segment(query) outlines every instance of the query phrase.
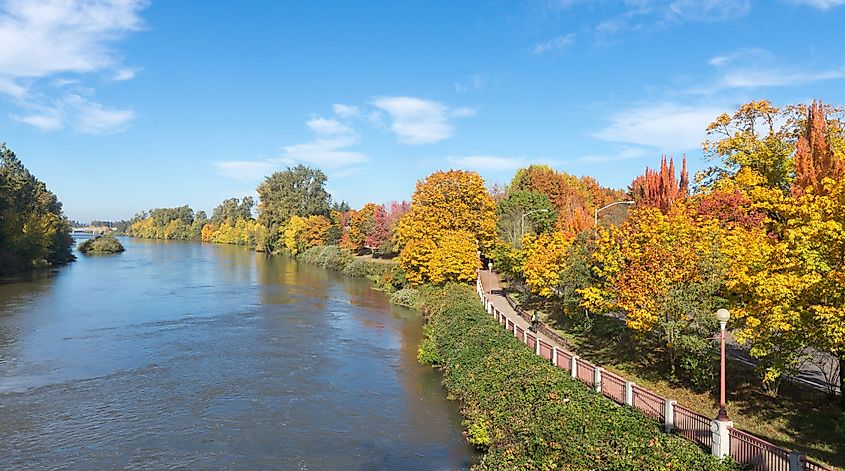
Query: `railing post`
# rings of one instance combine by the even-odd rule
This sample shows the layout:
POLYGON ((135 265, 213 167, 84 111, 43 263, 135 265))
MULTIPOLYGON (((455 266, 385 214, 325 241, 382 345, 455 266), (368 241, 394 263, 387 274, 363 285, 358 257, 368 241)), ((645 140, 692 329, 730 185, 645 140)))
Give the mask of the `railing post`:
POLYGON ((730 456, 730 429, 733 425, 732 421, 727 421, 711 420, 712 444, 711 452, 714 457, 723 458, 730 456))
POLYGON ((540 356, 541 352, 540 345, 540 339, 539 335, 535 332, 535 354, 538 356, 540 356))
POLYGON ((557 366, 557 362, 558 358, 557 359, 558 353, 557 355, 557 350, 556 346, 552 346, 552 348, 551 361, 554 366, 557 366))
POLYGON ((599 393, 603 392, 602 391, 602 376, 603 368, 599 367, 596 367, 594 371, 594 383, 595 391, 599 393))
POLYGON ((570 368, 571 376, 573 379, 577 379, 577 359, 580 358, 576 355, 572 355, 571 358, 571 363, 570 368))
POLYGON ((522 338, 523 343, 527 344, 527 329, 523 329, 523 340, 522 338))
POLYGON ((630 406, 633 406, 633 387, 635 384, 634 382, 626 381, 625 398, 625 403, 630 406))
POLYGON ((664 424, 665 432, 670 433, 674 430, 674 416, 676 400, 666 400, 665 404, 664 417, 665 417, 664 424))
POLYGON ((802 457, 801 453, 796 451, 790 452, 788 457, 789 463, 789 471, 801 471, 802 461, 802 457))

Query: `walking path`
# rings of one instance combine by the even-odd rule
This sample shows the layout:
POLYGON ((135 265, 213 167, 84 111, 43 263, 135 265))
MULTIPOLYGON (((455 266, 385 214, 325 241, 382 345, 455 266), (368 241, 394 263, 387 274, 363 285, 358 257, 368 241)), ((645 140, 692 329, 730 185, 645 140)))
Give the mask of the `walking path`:
MULTIPOLYGON (((488 270, 480 270, 479 275, 484 292, 488 294, 488 299, 493 306, 500 312, 510 319, 523 330, 528 330, 531 325, 530 321, 523 318, 507 301, 503 294, 500 293, 501 288, 499 276, 488 270)), ((569 349, 568 346, 539 331, 536 334, 541 340, 559 349, 569 349)))

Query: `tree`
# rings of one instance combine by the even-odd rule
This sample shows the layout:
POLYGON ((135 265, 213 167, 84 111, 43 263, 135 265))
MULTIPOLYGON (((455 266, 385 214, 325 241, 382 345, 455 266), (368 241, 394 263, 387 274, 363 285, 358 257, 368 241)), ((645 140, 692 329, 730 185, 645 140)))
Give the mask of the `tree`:
POLYGON ((353 212, 349 220, 348 231, 348 236, 345 242, 346 248, 356 251, 360 251, 367 246, 366 240, 368 236, 372 231, 375 213, 380 206, 373 203, 366 203, 360 210, 353 212))
POLYGON ((787 192, 792 183, 793 163, 792 159, 797 133, 795 108, 780 109, 773 106, 767 99, 743 104, 733 115, 722 114, 707 127, 707 135, 718 139, 704 142, 705 158, 709 160, 720 160, 722 165, 709 168, 699 175, 698 180, 707 186, 720 179, 733 176, 742 168, 748 168, 764 178, 767 186, 787 192))
POLYGON ((687 198, 689 180, 686 165, 686 159, 684 155, 680 178, 676 177, 674 161, 670 158, 667 164, 666 156, 662 157, 659 171, 652 170, 647 167, 644 175, 638 177, 632 182, 629 192, 638 205, 657 208, 666 214, 675 203, 687 198))
POLYGON ((525 229, 530 233, 544 233, 552 230, 557 217, 555 209, 547 195, 534 191, 512 191, 497 204, 497 233, 502 240, 513 246, 521 246, 523 237, 523 215, 525 223, 525 229))
POLYGON ((659 209, 647 207, 635 210, 629 219, 620 226, 600 230, 600 236, 594 253, 595 271, 600 280, 599 284, 579 290, 583 298, 582 306, 596 312, 608 312, 618 309, 624 310, 626 323, 629 328, 658 340, 658 344, 666 353, 667 361, 674 375, 679 364, 676 346, 684 335, 700 335, 701 327, 711 320, 714 308, 722 303, 720 292, 726 271, 724 257, 720 249, 721 231, 715 220, 697 220, 685 204, 677 204, 665 215, 659 209))
POLYGON ((319 215, 313 215, 305 219, 304 225, 300 237, 300 243, 304 250, 311 247, 325 245, 327 234, 331 225, 330 221, 325 216, 319 215))
MULTIPOLYGON (((307 217, 311 215, 327 215, 329 211, 330 194, 325 190, 326 176, 320 169, 313 169, 300 164, 281 172, 276 172, 267 177, 257 188, 259 196, 259 222, 269 229, 269 234, 279 234, 279 228, 283 227, 292 216, 307 217)), ((275 246, 275 236, 271 236, 270 244, 275 246)))
POLYGON ((392 252, 393 248, 391 243, 392 234, 388 224, 388 214, 383 205, 379 205, 374 209, 372 222, 370 230, 367 234, 365 240, 365 247, 369 248, 376 254, 385 255, 392 252))
POLYGON ((476 251, 484 253, 492 249, 495 241, 495 205, 485 187, 483 179, 476 173, 457 170, 432 173, 425 180, 418 182, 412 199, 411 210, 401 219, 395 234, 396 243, 400 248, 400 262, 411 283, 418 284, 425 282, 466 281, 475 277, 475 271, 480 265, 476 251), (456 254, 446 254, 447 249, 458 250, 456 254))
POLYGON ((521 269, 528 287, 535 293, 544 297, 549 297, 554 293, 560 279, 560 273, 565 269, 565 259, 567 251, 571 245, 572 239, 559 231, 542 233, 535 238, 530 235, 526 236, 525 253, 521 269))
POLYGON ((841 180, 845 175, 845 165, 842 153, 835 153, 828 137, 831 132, 841 132, 838 120, 829 124, 821 102, 815 102, 809 107, 806 125, 797 142, 795 156, 795 180, 792 190, 793 195, 799 196, 808 191, 818 194, 826 188, 821 185, 823 178, 829 178, 835 181, 841 180))
POLYGON ((230 198, 225 200, 215 208, 212 214, 211 223, 219 224, 228 219, 233 222, 239 219, 252 219, 252 209, 254 205, 253 197, 246 196, 241 200, 234 198, 230 198))

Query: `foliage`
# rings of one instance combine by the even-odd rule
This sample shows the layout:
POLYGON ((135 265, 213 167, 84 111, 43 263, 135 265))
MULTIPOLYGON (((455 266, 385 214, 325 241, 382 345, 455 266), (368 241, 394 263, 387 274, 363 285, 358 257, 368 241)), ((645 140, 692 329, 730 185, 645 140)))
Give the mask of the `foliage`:
POLYGON ((528 287, 535 293, 544 297, 551 296, 559 283, 560 273, 564 268, 566 253, 573 240, 562 232, 556 231, 552 233, 544 233, 534 238, 530 236, 526 237, 524 258, 521 269, 528 287))
POLYGON ((73 243, 70 233, 70 223, 62 212, 62 205, 54 194, 47 189, 46 185, 28 171, 14 153, 4 144, 0 144, 0 275, 38 266, 63 265, 75 259, 71 251, 73 243))
POLYGON ((110 234, 99 236, 86 240, 77 247, 79 251, 84 254, 111 254, 124 252, 126 250, 117 238, 110 234))
POLYGON ((201 218, 196 218, 194 212, 188 205, 172 208, 160 208, 152 209, 148 212, 136 215, 127 231, 127 235, 134 237, 174 240, 196 240, 201 238, 203 228, 207 221, 201 218))
POLYGON ((320 169, 313 169, 300 164, 281 172, 276 172, 266 178, 256 189, 260 199, 258 221, 267 228, 270 237, 269 244, 274 249, 280 248, 285 243, 278 240, 282 233, 283 228, 294 215, 303 218, 313 215, 327 215, 329 212, 330 194, 325 190, 326 176, 320 169))
POLYGON ((682 335, 694 335, 700 325, 699 319, 712 315, 716 307, 723 305, 720 292, 726 273, 726 263, 720 247, 720 228, 717 221, 696 219, 693 214, 684 204, 674 206, 667 215, 654 208, 637 209, 621 226, 602 231, 594 253, 595 269, 601 283, 580 290, 583 306, 594 311, 607 312, 617 309, 624 311, 627 326, 656 341, 658 346, 665 349, 668 363, 674 375, 678 362, 677 342, 682 335))
POLYGON ((524 469, 548 470, 553 469, 738 469, 729 461, 721 462, 679 437, 663 433, 661 425, 632 408, 623 408, 575 381, 564 371, 539 358, 505 331, 483 312, 469 287, 451 284, 441 288, 427 287, 421 290, 427 314, 426 339, 421 345, 420 358, 437 364, 444 371, 444 383, 450 394, 460 400, 468 434, 477 445, 487 450, 475 468, 481 470, 524 469))
POLYGON ((419 307, 420 296, 418 290, 413 288, 403 288, 391 294, 390 301, 393 304, 414 308, 419 307))
POLYGON ((472 281, 475 277, 475 270, 480 267, 477 251, 484 253, 492 249, 495 238, 495 205, 487 192, 481 177, 475 173, 456 170, 445 172, 436 172, 417 184, 417 188, 412 198, 411 210, 401 219, 396 230, 395 239, 401 250, 399 260, 406 272, 408 281, 415 285, 426 282, 439 283, 447 281, 472 281))
POLYGON ((845 175, 845 157, 842 153, 842 148, 836 154, 828 136, 841 134, 842 130, 839 121, 828 122, 821 102, 813 102, 808 112, 807 123, 797 142, 795 156, 795 180, 792 190, 793 195, 800 196, 809 190, 818 195, 826 190, 821 181, 825 178, 829 178, 835 181, 843 179, 845 175))
POLYGON ((583 232, 569 245, 563 257, 563 267, 559 273, 557 284, 556 293, 566 314, 571 316, 578 311, 582 311, 580 291, 598 282, 592 269, 593 265, 592 254, 595 248, 595 244, 589 232, 583 232))
POLYGON ((345 267, 354 260, 354 255, 350 252, 335 245, 328 245, 324 246, 317 246, 307 249, 296 257, 303 262, 317 265, 329 270, 338 271, 343 271, 345 267))
POLYGON ((524 230, 533 233, 543 233, 552 230, 557 217, 555 209, 547 195, 534 191, 515 191, 507 194, 497 205, 497 232, 500 239, 512 246, 521 246, 524 230))
POLYGON ((393 263, 381 261, 360 257, 356 257, 353 261, 344 267, 343 273, 349 276, 369 278, 377 281, 382 279, 386 271, 396 264, 393 263))
POLYGON ((629 192, 640 207, 653 207, 659 209, 666 214, 674 204, 685 199, 688 193, 689 178, 686 167, 686 158, 684 157, 679 180, 676 175, 673 159, 669 158, 668 165, 665 156, 661 160, 660 170, 656 171, 646 168, 645 174, 636 178, 631 184, 629 192))
POLYGON ((230 198, 225 200, 213 210, 211 222, 218 225, 227 220, 236 221, 240 219, 247 220, 252 219, 252 209, 254 205, 253 197, 246 196, 241 200, 234 198, 230 198))

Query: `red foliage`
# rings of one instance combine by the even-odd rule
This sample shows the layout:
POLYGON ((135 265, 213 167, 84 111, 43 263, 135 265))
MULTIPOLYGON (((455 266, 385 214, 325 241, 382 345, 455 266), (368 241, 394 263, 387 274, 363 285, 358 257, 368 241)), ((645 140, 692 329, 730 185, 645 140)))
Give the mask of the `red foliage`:
POLYGON ((722 223, 734 224, 740 226, 748 228, 759 226, 765 218, 765 213, 752 209, 752 201, 738 189, 729 190, 726 189, 722 190, 717 190, 701 196, 698 200, 696 212, 701 215, 717 219, 722 223))
POLYGON ((679 179, 677 178, 673 159, 669 159, 668 164, 665 155, 661 160, 661 165, 658 172, 647 167, 644 175, 637 177, 632 183, 629 190, 631 195, 640 207, 652 207, 660 209, 665 214, 678 201, 685 199, 688 194, 689 177, 686 167, 686 157, 683 157, 681 174, 679 179))
POLYGON ((380 205, 375 207, 373 211, 372 222, 368 232, 366 234, 364 246, 373 250, 377 249, 390 239, 392 234, 387 225, 388 215, 384 207, 380 205))
POLYGON ((814 101, 809 109, 806 129, 799 138, 796 149, 795 160, 795 167, 796 177, 792 190, 793 195, 799 196, 809 189, 815 194, 824 191, 821 185, 821 180, 826 177, 839 181, 845 174, 845 165, 834 153, 828 140, 828 125, 822 103, 814 101))

